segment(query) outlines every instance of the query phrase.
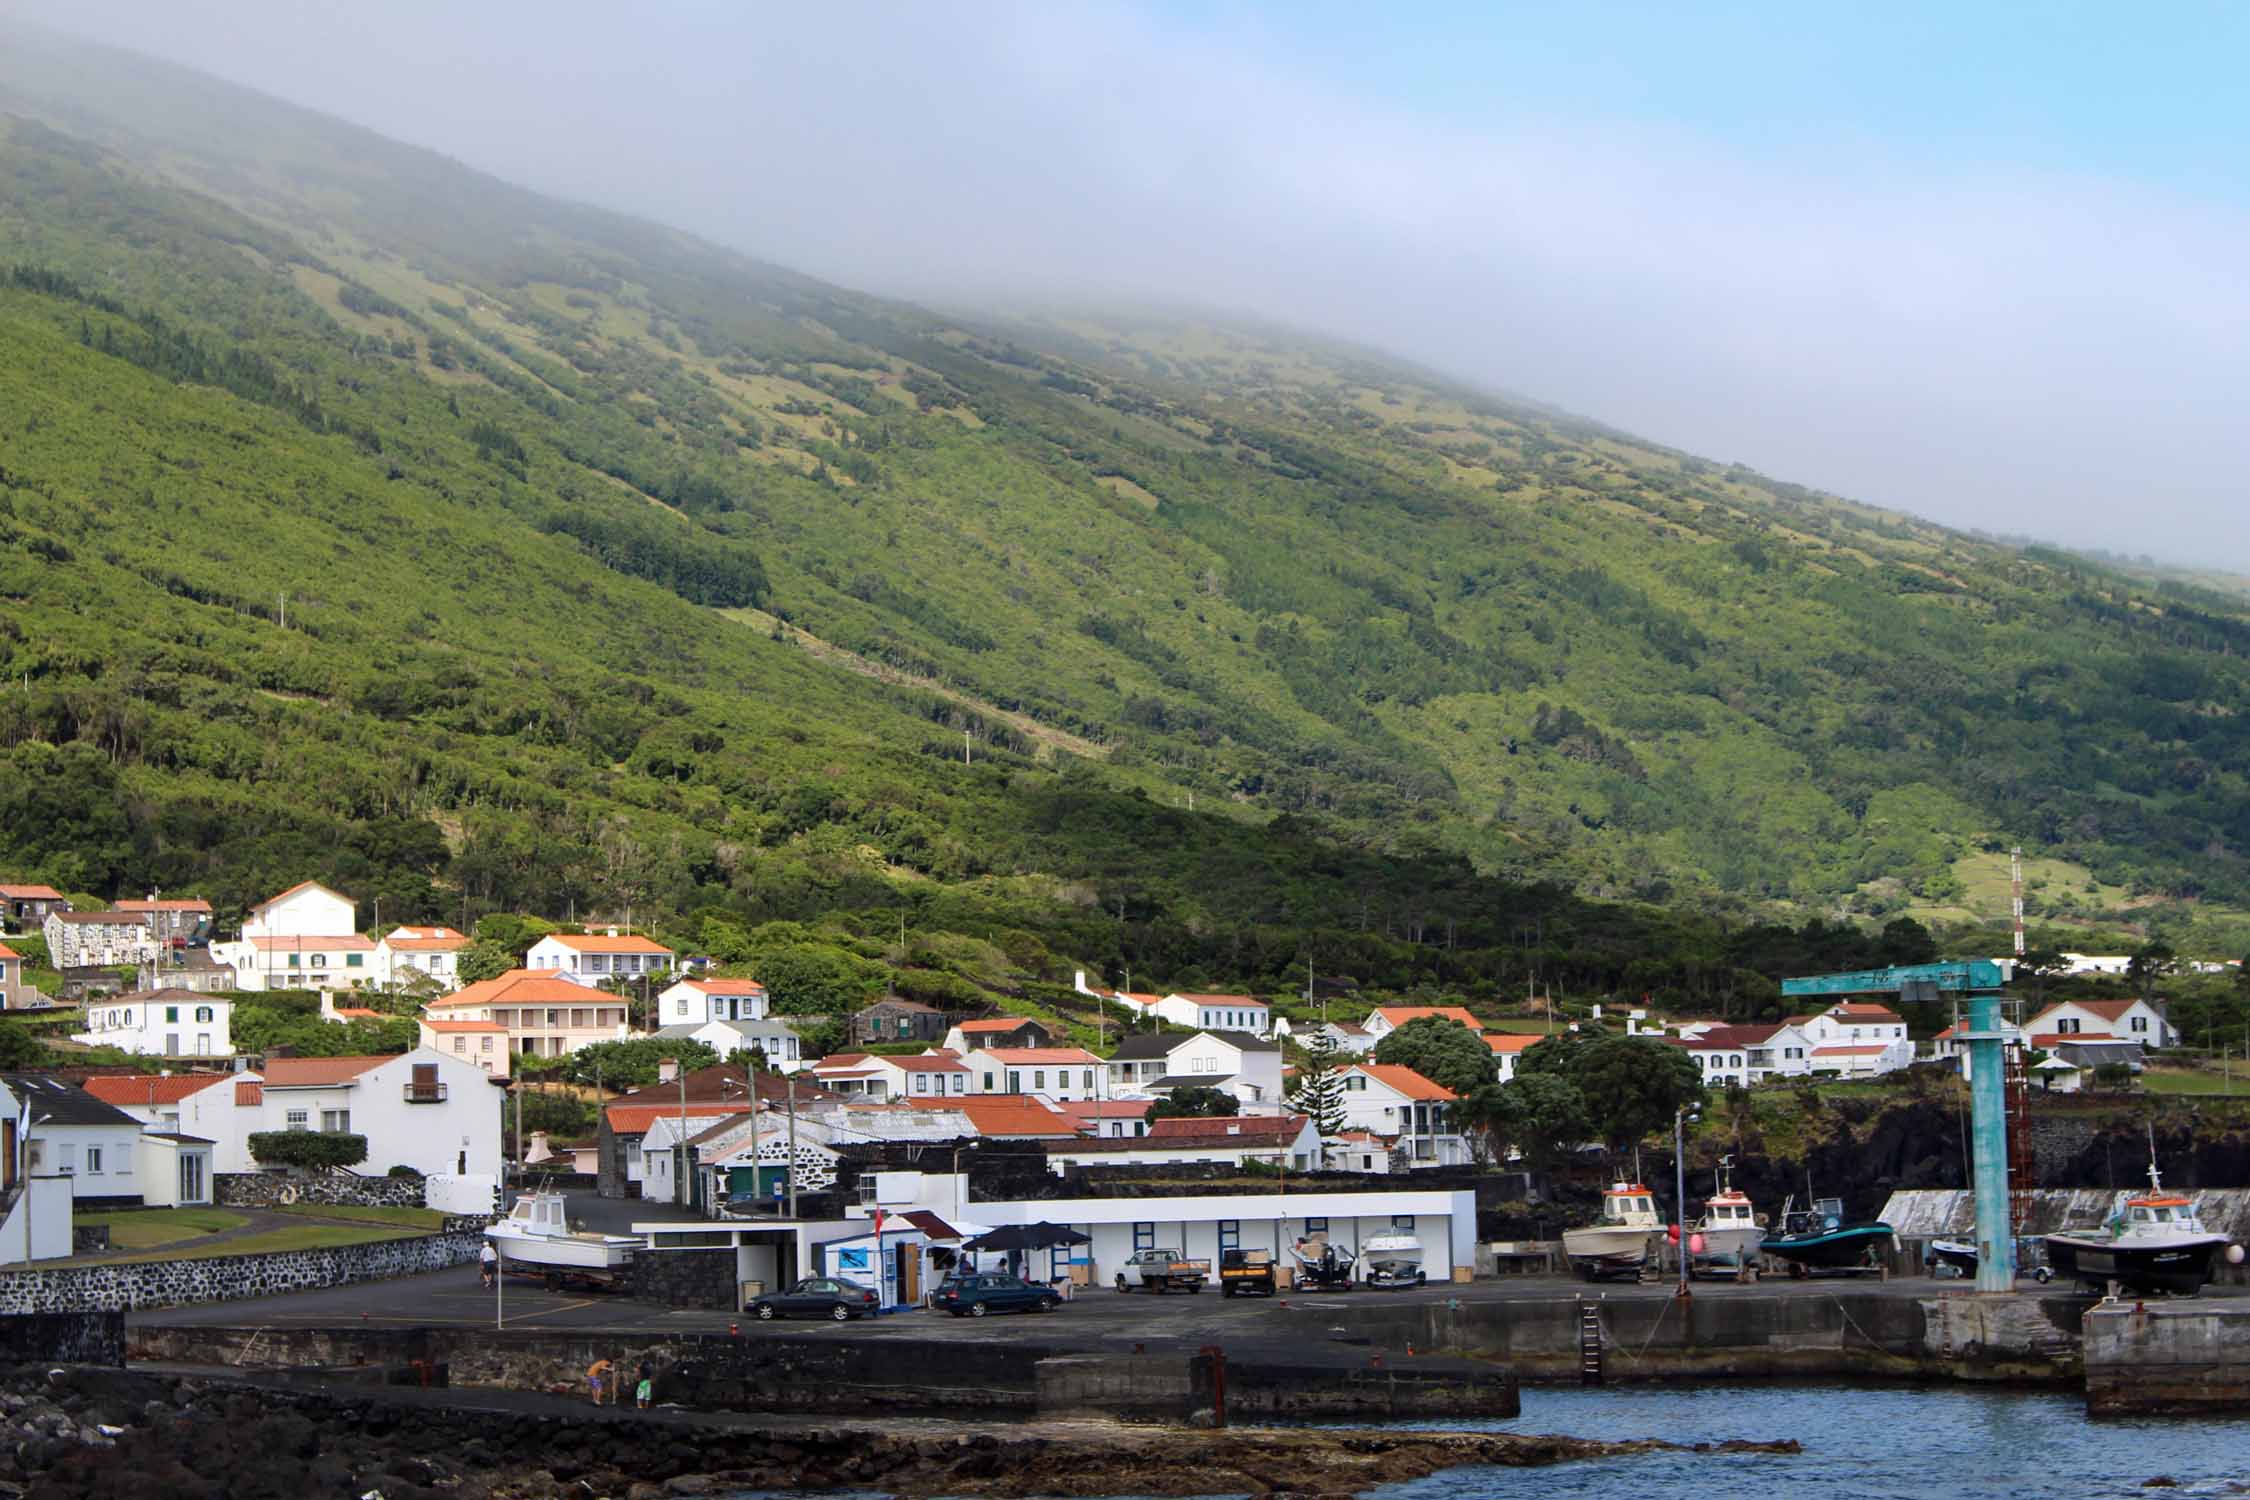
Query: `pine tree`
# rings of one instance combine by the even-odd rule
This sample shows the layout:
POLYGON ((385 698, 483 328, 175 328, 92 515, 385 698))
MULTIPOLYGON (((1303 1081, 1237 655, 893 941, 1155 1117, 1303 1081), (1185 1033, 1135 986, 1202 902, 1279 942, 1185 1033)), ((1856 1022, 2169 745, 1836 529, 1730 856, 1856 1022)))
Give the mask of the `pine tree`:
POLYGON ((1338 1070, 1341 1060, 1333 1043, 1326 1036, 1316 1036, 1299 1065, 1296 1085, 1290 1096, 1290 1105, 1311 1118, 1323 1138, 1333 1137, 1346 1127, 1342 1077, 1338 1070))

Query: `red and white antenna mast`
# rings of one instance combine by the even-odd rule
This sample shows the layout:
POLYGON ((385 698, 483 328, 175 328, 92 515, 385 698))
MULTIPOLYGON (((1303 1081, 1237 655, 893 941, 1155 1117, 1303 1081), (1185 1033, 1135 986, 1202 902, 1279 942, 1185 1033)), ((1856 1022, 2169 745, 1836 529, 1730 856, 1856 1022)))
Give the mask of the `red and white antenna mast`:
POLYGON ((2013 942, 2014 956, 2020 960, 2026 954, 2026 941, 2022 849, 2018 846, 2013 849, 2011 857, 2013 942))

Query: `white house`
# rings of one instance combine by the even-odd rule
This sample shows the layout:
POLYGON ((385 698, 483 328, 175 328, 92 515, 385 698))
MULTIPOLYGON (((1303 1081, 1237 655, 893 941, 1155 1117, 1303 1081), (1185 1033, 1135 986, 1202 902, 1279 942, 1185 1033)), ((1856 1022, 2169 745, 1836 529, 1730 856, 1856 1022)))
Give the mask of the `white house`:
POLYGON ((278 989, 355 989, 376 987, 382 977, 375 943, 357 933, 353 901, 315 882, 302 882, 250 910, 237 939, 210 944, 212 961, 235 968, 237 989, 254 992, 278 989))
POLYGON ((1099 1099, 1106 1091, 1106 1062, 1080 1047, 1054 1047, 1046 1048, 985 1048, 961 1060, 969 1074, 968 1091, 973 1094, 1035 1095, 1053 1101, 1099 1099))
POLYGON ((176 1074, 100 1075, 82 1085, 91 1096, 133 1118, 140 1127, 134 1158, 143 1203, 151 1208, 207 1205, 213 1201, 213 1141, 180 1132, 178 1125, 181 1100, 204 1089, 231 1087, 232 1073, 201 1072, 176 1074))
POLYGON ((211 1141, 214 1170, 222 1173, 251 1172, 261 1167, 249 1151, 249 1136, 264 1132, 313 1130, 360 1134, 367 1138, 368 1155, 355 1171, 376 1177, 401 1164, 429 1176, 460 1173, 498 1177, 502 1156, 501 1112, 494 1083, 472 1063, 442 1052, 419 1048, 401 1055, 333 1058, 270 1058, 262 1073, 241 1073, 186 1094, 177 1101, 176 1131, 211 1141))
POLYGON ((1538 1034, 1489 1033, 1484 1035, 1484 1040, 1493 1057, 1496 1068, 1496 1081, 1502 1083, 1512 1081, 1515 1076, 1518 1062, 1524 1052, 1546 1038, 1538 1034))
POLYGON ((39 1127, 33 1125, 27 1137, 19 1121, 24 1120, 23 1100, 32 1090, 0 1074, 0 1265, 65 1257, 71 1254, 75 1178, 56 1174, 43 1147, 37 1151, 38 1165, 32 1163, 39 1127))
POLYGON ((2025 1024, 2025 1030, 2033 1034, 2105 1034, 2118 1041, 2141 1043, 2145 1047, 2178 1046, 2179 1036, 2162 1011, 2137 997, 2119 1000, 2079 1000, 2051 1003, 2025 1024))
POLYGON ((1346 1129, 1364 1129, 1391 1142, 1412 1167, 1465 1165, 1474 1159, 1469 1144, 1448 1118, 1448 1106, 1457 1101, 1457 1095, 1403 1065, 1356 1062, 1339 1067, 1346 1129))
POLYGON ((592 991, 549 970, 518 969, 467 986, 448 997, 428 1002, 423 1009, 432 1020, 472 1020, 496 1023, 505 1029, 507 1051, 543 1057, 565 1056, 595 1042, 621 1040, 630 1035, 627 1002, 622 998, 592 991))
POLYGON ((711 1048, 723 1060, 739 1051, 756 1051, 762 1053, 770 1069, 791 1074, 805 1066, 799 1034, 786 1022, 778 1019, 728 1020, 715 1018, 699 1022, 689 1021, 661 1026, 654 1034, 660 1038, 693 1040, 711 1048))
POLYGON ((1308 1044, 1316 1047, 1323 1044, 1340 1053, 1355 1056, 1361 1056, 1372 1050, 1378 1039, 1362 1024, 1332 1020, 1316 1028, 1307 1039, 1308 1044))
POLYGON ((1110 1094, 1159 1093, 1182 1087, 1210 1087, 1232 1095, 1246 1109, 1274 1112, 1283 1107, 1282 1052, 1279 1042, 1247 1032, 1199 1032, 1185 1037, 1177 1033, 1142 1033, 1125 1038, 1106 1063, 1110 1094))
POLYGON ((403 926, 393 929, 376 943, 378 981, 387 989, 404 989, 426 983, 440 993, 450 993, 461 986, 459 963, 461 953, 468 947, 471 939, 457 930, 443 926, 403 926))
POLYGON ((1910 1066, 1915 1056, 1904 1018, 1885 1005, 1872 1002, 1843 1002, 1813 1016, 1790 1017, 1785 1024, 1796 1029, 1811 1042, 1810 1072, 1852 1077, 1874 1076, 1910 1066))
POLYGON ((529 947, 526 966, 536 972, 549 972, 583 986, 599 986, 612 980, 631 982, 647 977, 653 979, 671 973, 677 964, 674 951, 643 936, 622 934, 613 927, 600 934, 551 934, 529 947))
POLYGON ((57 968, 137 966, 154 960, 159 949, 146 916, 120 911, 92 912, 55 911, 46 916, 43 927, 51 964, 57 968))
MULTIPOLYGON (((1820 1045, 1795 1023, 1770 1023, 1753 1025, 1715 1025, 1697 1028, 1694 1035, 1668 1040, 1687 1051, 1698 1064, 1706 1087, 1747 1086, 1772 1078, 1808 1076, 1817 1067, 1820 1045)), ((1834 1056, 1878 1058, 1895 1053, 1896 1039, 1886 1042, 1834 1043, 1830 1046, 1868 1046, 1872 1052, 1830 1053, 1834 1056)), ((1855 1072, 1875 1069, 1848 1068, 1855 1072)))
POLYGON ((512 1069, 508 1028, 497 1021, 464 1017, 433 1016, 426 1014, 417 1018, 417 1042, 421 1048, 441 1052, 471 1063, 487 1076, 504 1081, 511 1077, 512 1069))
POLYGON ((143 1201, 135 1149, 142 1127, 138 1120, 73 1084, 43 1074, 17 1073, 0 1078, 18 1108, 7 1124, 22 1130, 25 1168, 31 1176, 59 1175, 70 1179, 72 1201, 81 1206, 138 1205, 143 1201))
POLYGON ((835 1055, 813 1063, 805 1075, 815 1084, 838 1094, 872 1100, 930 1099, 965 1095, 970 1092, 970 1069, 959 1059, 944 1051, 911 1056, 852 1053, 835 1055))
POLYGON ((678 981, 658 994, 657 1020, 661 1026, 698 1025, 712 1021, 764 1021, 772 1014, 767 989, 755 980, 690 977, 678 981))
POLYGON ((73 1039, 90 1046, 110 1046, 133 1054, 172 1058, 231 1056, 231 1000, 187 990, 136 991, 108 999, 90 1001, 85 1012, 85 1027, 73 1039))
POLYGON ((1263 1036, 1271 1030, 1270 1008, 1265 1002, 1244 995, 1172 993, 1167 995, 1152 1008, 1160 1019, 1179 1025, 1209 1031, 1243 1031, 1263 1036))
POLYGON ((1301 1115, 1279 1114, 1232 1117, 1169 1117, 1150 1122, 1144 1136, 1094 1136, 1078 1142, 1050 1145, 1046 1150, 1051 1169, 1059 1175, 1074 1165, 1151 1165, 1181 1163, 1218 1163, 1239 1166, 1249 1162, 1282 1163, 1292 1170, 1311 1171, 1321 1166, 1321 1137, 1312 1119, 1301 1115))

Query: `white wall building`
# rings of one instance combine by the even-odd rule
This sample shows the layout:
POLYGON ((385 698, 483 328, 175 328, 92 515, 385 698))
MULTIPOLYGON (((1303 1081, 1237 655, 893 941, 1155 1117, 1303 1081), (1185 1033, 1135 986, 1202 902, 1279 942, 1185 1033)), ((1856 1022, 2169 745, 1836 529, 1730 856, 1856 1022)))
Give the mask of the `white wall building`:
POLYGON ((1136 1035, 1123 1042, 1106 1064, 1111 1095, 1159 1092, 1185 1087, 1211 1087, 1229 1094, 1247 1111, 1272 1113, 1285 1107, 1280 1043, 1246 1032, 1222 1033, 1201 1032, 1188 1036, 1170 1033, 1136 1035))
POLYGON ((87 1003, 84 1028, 73 1039, 88 1045, 113 1047, 138 1055, 172 1058, 221 1058, 231 1056, 231 1000, 186 990, 139 991, 87 1003))
POLYGON ((1215 1163, 1239 1166, 1249 1162, 1281 1163, 1294 1171, 1312 1171, 1322 1166, 1322 1142, 1317 1128, 1308 1116, 1271 1114, 1234 1117, 1168 1117, 1149 1122, 1146 1135, 1091 1136, 1081 1142, 1051 1144, 1048 1148, 1049 1167, 1060 1176, 1068 1167, 1083 1165, 1149 1165, 1183 1163, 1215 1163))
POLYGON ((806 1066, 801 1040, 789 1023, 776 1019, 731 1021, 716 1018, 700 1022, 681 1022, 662 1026, 653 1034, 661 1038, 693 1040, 711 1048, 722 1061, 737 1051, 756 1051, 762 1053, 769 1068, 784 1073, 794 1073, 806 1066))
POLYGON ((1165 996, 1154 1008, 1155 1014, 1165 1021, 1206 1031, 1243 1031, 1263 1036, 1271 1031, 1270 1009, 1265 1002, 1243 995, 1173 993, 1165 996))
POLYGON ((962 1061, 969 1073, 968 1092, 974 1094, 1034 1095, 1054 1101, 1099 1099, 1106 1094, 1106 1063, 1093 1053, 1074 1047, 1046 1048, 987 1048, 972 1053, 962 1061))
POLYGON ((431 1176, 458 1173, 498 1176, 502 1153, 500 1095, 486 1075, 471 1063, 445 1053, 419 1048, 394 1057, 272 1058, 263 1073, 244 1073, 192 1092, 178 1101, 177 1131, 212 1141, 214 1170, 225 1173, 259 1170, 247 1143, 251 1135, 267 1131, 322 1130, 365 1135, 368 1157, 354 1171, 377 1176, 400 1164, 431 1176))
POLYGON ((401 926, 387 933, 376 943, 378 982, 385 988, 399 990, 426 984, 442 995, 460 988, 459 958, 471 940, 459 931, 446 926, 401 926))
POLYGON ((677 957, 672 950, 645 937, 621 934, 616 928, 600 934, 551 934, 529 947, 525 965, 535 971, 548 971, 583 986, 600 986, 612 980, 636 982, 645 976, 652 979, 671 974, 677 957))
POLYGON ((315 882, 303 882, 252 909, 245 918, 239 938, 210 944, 210 958, 235 969, 237 989, 254 992, 282 989, 357 989, 378 987, 382 973, 375 943, 357 933, 353 901, 315 882))
POLYGON ((2161 1010, 2136 997, 2129 999, 2065 1001, 2049 1005, 2024 1025, 2027 1032, 2034 1034, 2059 1033, 2093 1036, 2105 1034, 2118 1041, 2141 1043, 2144 1047, 2164 1047, 2178 1045, 2178 1034, 2161 1010))
POLYGON ((1464 1006, 1386 1006, 1373 1009, 1361 1028, 1369 1040, 1369 1050, 1395 1031, 1415 1020, 1433 1018, 1451 1021, 1480 1035, 1484 1034, 1483 1024, 1464 1006))
POLYGON ((711 979, 695 977, 679 980, 658 994, 657 1021, 665 1027, 713 1021, 764 1021, 771 1015, 769 993, 757 981, 745 979, 711 979))
POLYGON ((1448 1107, 1458 1100, 1455 1094, 1403 1065, 1356 1062, 1339 1067, 1346 1129, 1363 1129, 1393 1142, 1410 1166, 1417 1168, 1466 1164, 1474 1160, 1470 1145, 1448 1118, 1448 1107))
POLYGON ((142 1196, 135 1151, 141 1122, 76 1086, 42 1074, 18 1073, 0 1079, 17 1107, 0 1134, 15 1135, 23 1142, 24 1170, 34 1177, 53 1175, 69 1178, 74 1203, 137 1205, 142 1196))
POLYGON ((1876 1076, 1912 1065, 1915 1050, 1903 1018, 1884 1004, 1869 1002, 1844 1002, 1809 1017, 1790 1017, 1786 1023, 1811 1040, 1811 1073, 1834 1073, 1843 1077, 1876 1076))

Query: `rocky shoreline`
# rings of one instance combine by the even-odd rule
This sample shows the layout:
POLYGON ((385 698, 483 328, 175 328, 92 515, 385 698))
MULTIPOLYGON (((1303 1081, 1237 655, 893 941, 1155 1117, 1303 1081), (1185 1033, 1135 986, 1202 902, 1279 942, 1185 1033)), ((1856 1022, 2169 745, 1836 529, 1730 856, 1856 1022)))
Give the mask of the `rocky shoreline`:
MULTIPOLYGON (((751 1489, 872 1489, 899 1496, 1346 1494, 1463 1465, 1532 1466, 1677 1447, 1661 1441, 1609 1442, 1519 1435, 1300 1429, 1195 1430, 1077 1421, 978 1425, 915 1418, 853 1427, 702 1413, 605 1411, 529 1394, 406 1389, 291 1389, 236 1379, 83 1369, 16 1372, 0 1380, 0 1494, 28 1500, 296 1500, 300 1497, 397 1500, 654 1500, 751 1489)), ((1698 1445, 1698 1451, 1798 1452, 1795 1442, 1698 1445)))

